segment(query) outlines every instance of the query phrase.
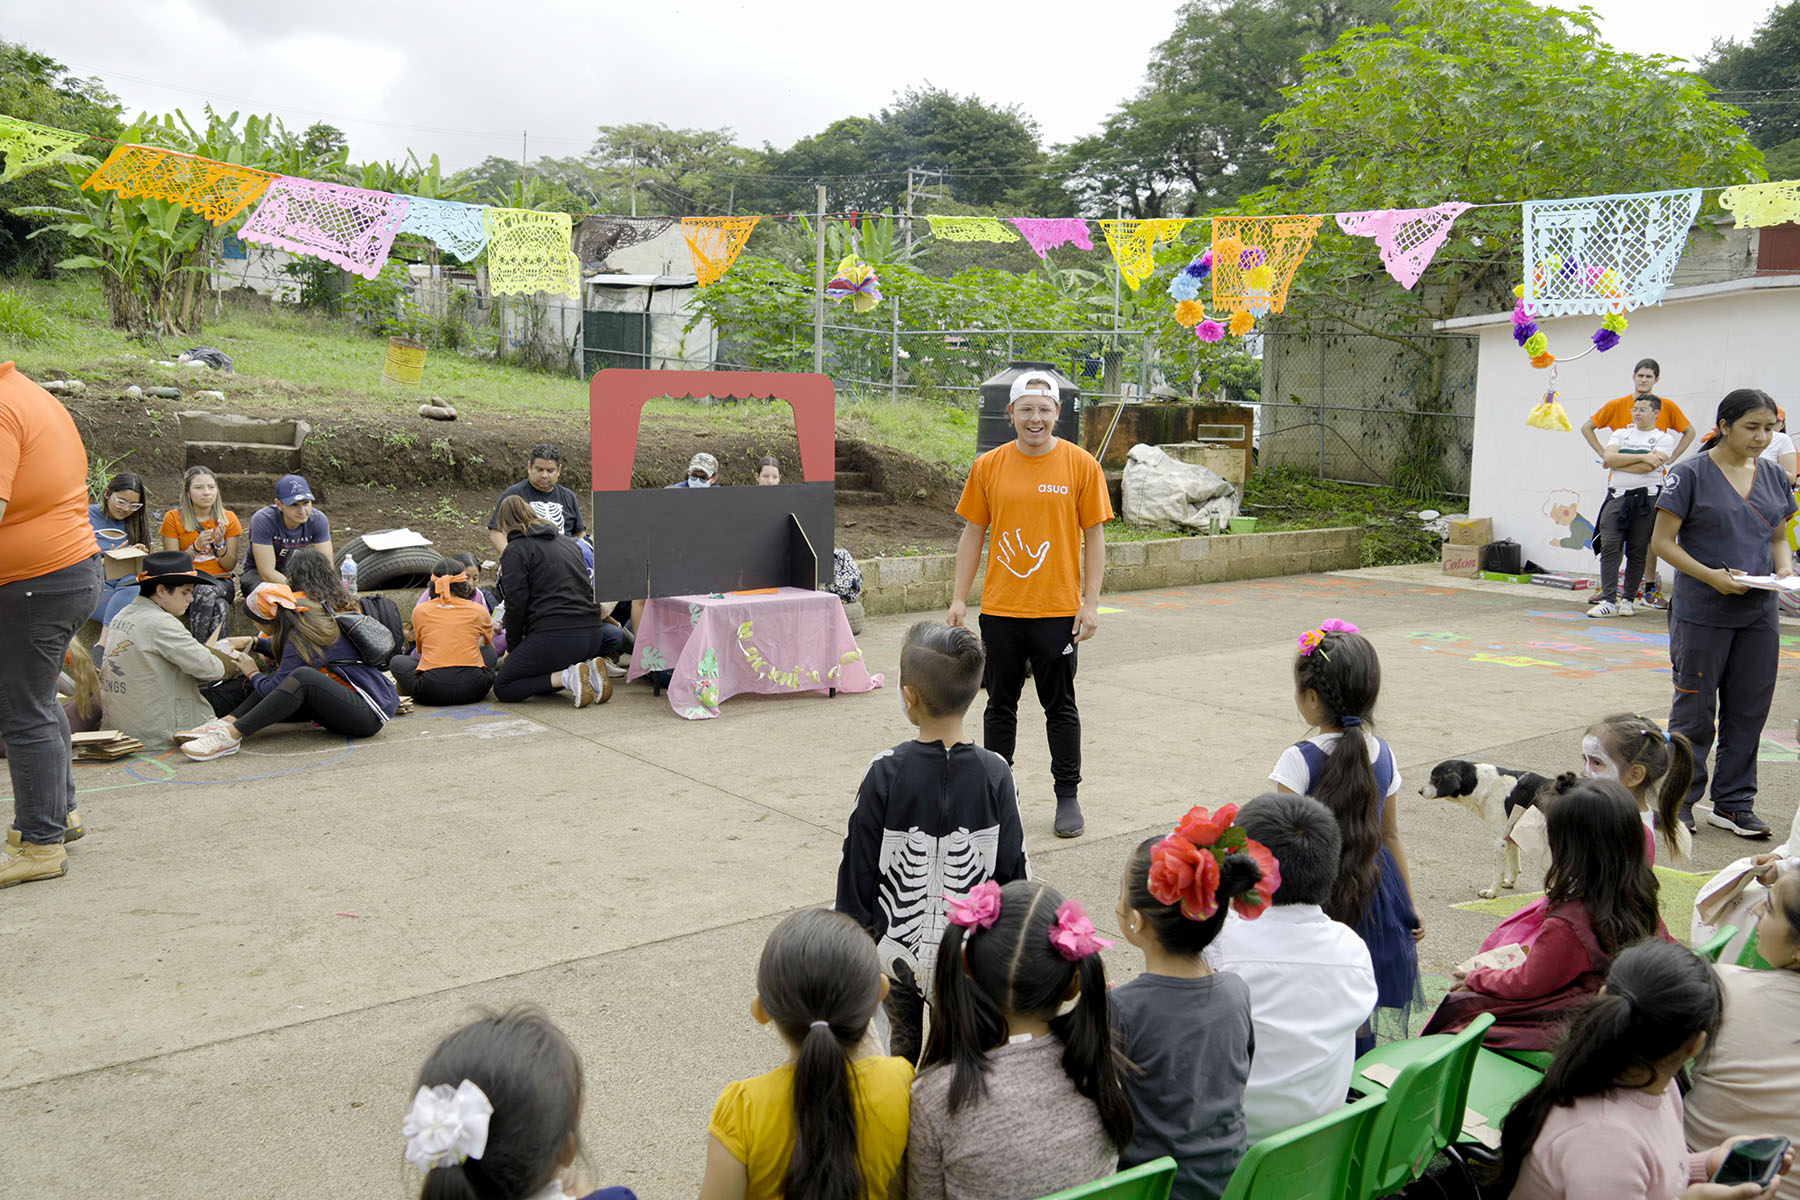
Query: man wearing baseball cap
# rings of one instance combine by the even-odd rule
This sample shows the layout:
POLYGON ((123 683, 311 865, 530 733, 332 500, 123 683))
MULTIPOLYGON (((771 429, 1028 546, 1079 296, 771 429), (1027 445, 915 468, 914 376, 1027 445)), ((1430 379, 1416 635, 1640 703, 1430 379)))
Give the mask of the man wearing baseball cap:
POLYGON ((705 452, 698 452, 691 458, 686 475, 683 479, 669 486, 675 488, 710 487, 714 485, 718 470, 718 463, 714 456, 705 452))
POLYGON ((1081 775, 1080 725, 1074 690, 1078 645, 1094 635, 1105 556, 1103 524, 1113 516, 1103 472, 1093 456, 1053 433, 1061 405, 1060 386, 1050 373, 1027 371, 1012 383, 1008 409, 1016 440, 981 455, 974 464, 956 510, 967 522, 958 542, 955 583, 947 620, 951 625, 966 625, 966 605, 990 526, 979 625, 986 655, 983 745, 1012 763, 1016 743, 1017 709, 1028 665, 1045 715, 1056 809, 1054 832, 1060 837, 1079 837, 1085 826, 1077 796, 1081 775))
POLYGON ((306 479, 296 473, 282 476, 276 485, 276 503, 264 507, 253 514, 249 526, 252 561, 240 578, 241 591, 246 595, 262 583, 288 583, 283 567, 293 551, 306 546, 316 547, 331 561, 333 554, 329 522, 325 515, 313 508, 313 493, 306 479))

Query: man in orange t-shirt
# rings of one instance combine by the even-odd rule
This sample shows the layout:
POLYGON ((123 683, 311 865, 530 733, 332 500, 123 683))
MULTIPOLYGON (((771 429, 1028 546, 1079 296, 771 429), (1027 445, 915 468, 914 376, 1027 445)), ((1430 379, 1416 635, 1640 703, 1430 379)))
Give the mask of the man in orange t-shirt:
POLYGON ((7 630, 7 648, 0 656, 0 732, 4 737, 14 797, 14 825, 0 859, 0 888, 66 873, 65 836, 78 836, 69 724, 55 692, 69 642, 98 602, 102 578, 98 550, 87 516, 87 455, 71 416, 56 399, 5 362, 0 364, 0 629, 7 630))
MULTIPOLYGON (((1581 434, 1603 462, 1607 451, 1598 434, 1599 429, 1615 430, 1627 429, 1633 426, 1633 407, 1637 399, 1652 395, 1660 377, 1660 367, 1656 359, 1644 358, 1635 365, 1633 375, 1634 393, 1606 403, 1582 425, 1581 434)), ((1656 429, 1678 434, 1679 438, 1667 463, 1672 463, 1683 455, 1693 442, 1697 433, 1679 406, 1674 401, 1658 397, 1661 403, 1657 414, 1656 429)), ((1627 601, 1639 600, 1651 607, 1667 609, 1669 604, 1662 594, 1658 580, 1658 558, 1652 548, 1646 553, 1641 597, 1622 597, 1627 601)), ((1604 583, 1592 599, 1599 600, 1606 589, 1604 583)), ((1596 514, 1594 525, 1599 529, 1602 514, 1596 514)))
POLYGON ((967 522, 958 544, 955 583, 947 620, 951 625, 966 625, 966 603, 989 529, 993 528, 978 619, 986 657, 983 746, 1012 763, 1016 743, 1017 709, 1028 665, 1045 715, 1057 809, 1053 828, 1058 837, 1078 837, 1085 827, 1077 797, 1080 780, 1080 724, 1074 689, 1078 644, 1094 635, 1105 558, 1104 523, 1113 516, 1104 476, 1097 461, 1083 449, 1057 438, 1053 432, 1060 406, 1060 387, 1049 373, 1027 371, 1011 385, 1009 413, 1017 438, 976 459, 956 510, 967 522))

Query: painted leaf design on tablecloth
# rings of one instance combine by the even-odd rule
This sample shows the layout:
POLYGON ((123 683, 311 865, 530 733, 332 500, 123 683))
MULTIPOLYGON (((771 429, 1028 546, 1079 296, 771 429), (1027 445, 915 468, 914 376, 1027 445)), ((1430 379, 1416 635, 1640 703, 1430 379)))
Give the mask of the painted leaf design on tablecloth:
POLYGON ((697 626, 699 622, 701 611, 700 606, 696 603, 690 602, 688 606, 688 611, 690 622, 690 626, 697 626))
POLYGON ((719 675, 720 668, 716 652, 709 648, 703 653, 698 666, 700 679, 716 680, 719 675))
POLYGON ((639 664, 644 671, 659 671, 668 669, 666 657, 659 649, 649 646, 642 646, 639 652, 639 664))
POLYGON ((738 626, 737 636, 740 642, 747 640, 753 636, 753 621, 749 620, 745 620, 738 626))

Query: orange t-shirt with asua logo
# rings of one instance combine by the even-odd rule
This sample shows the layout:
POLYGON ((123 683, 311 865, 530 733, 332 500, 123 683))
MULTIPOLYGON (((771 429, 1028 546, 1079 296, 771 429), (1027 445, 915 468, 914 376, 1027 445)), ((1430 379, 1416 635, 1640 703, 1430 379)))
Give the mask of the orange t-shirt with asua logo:
POLYGON ((37 578, 79 563, 98 554, 93 527, 88 521, 87 454, 73 420, 60 402, 6 362, 0 362, 0 499, 7 501, 4 516, 0 518, 0 585, 37 578))
POLYGON ((1083 531, 1113 518, 1105 477, 1095 457, 1060 437, 1047 453, 1031 457, 1011 441, 980 456, 973 465, 956 510, 968 522, 989 528, 987 567, 979 606, 983 614, 1027 618, 1073 616, 1081 608, 1083 531))

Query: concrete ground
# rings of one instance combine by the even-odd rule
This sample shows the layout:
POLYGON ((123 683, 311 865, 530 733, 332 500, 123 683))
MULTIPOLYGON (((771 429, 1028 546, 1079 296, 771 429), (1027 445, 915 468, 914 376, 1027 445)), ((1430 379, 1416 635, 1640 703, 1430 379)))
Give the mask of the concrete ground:
MULTIPOLYGON (((755 961, 768 930, 793 907, 829 903, 845 818, 868 757, 907 735, 892 686, 905 616, 871 620, 860 644, 891 687, 867 695, 733 698, 718 721, 687 723, 640 685, 589 711, 555 700, 417 712, 355 746, 310 729, 268 733, 236 757, 198 765, 174 756, 78 769, 89 837, 74 847, 66 879, 1 892, 0 1196, 391 1197, 417 1192, 398 1134, 416 1070, 435 1041, 478 1007, 536 1000, 569 1032, 586 1058, 589 1092, 584 1128, 591 1178, 656 1198, 691 1195, 699 1184, 710 1105, 724 1083, 777 1065, 783 1049, 748 1017, 755 961)), ((1080 651, 1088 833, 1074 842, 1052 838, 1047 755, 1027 698, 1018 764, 1034 871, 1083 902, 1106 931, 1126 853, 1141 837, 1168 829, 1187 807, 1252 798, 1281 750, 1304 734, 1290 694, 1294 636, 1331 615, 1357 622, 1379 647, 1387 681, 1377 715, 1405 774, 1400 816, 1427 931, 1424 969, 1440 974, 1473 951, 1495 919, 1458 909, 1492 871, 1488 835, 1464 810, 1415 794, 1432 764, 1455 755, 1552 772, 1576 766, 1583 728, 1613 710, 1666 714, 1670 692, 1663 616, 1589 622, 1571 593, 1447 584, 1432 568, 1400 568, 1109 595, 1099 637, 1080 651)), ((1800 637, 1789 638, 1763 756, 1760 813, 1781 832, 1794 816, 1800 637)), ((1694 870, 1713 871, 1748 848, 1726 832, 1702 829, 1694 870)), ((1142 965, 1123 943, 1107 959, 1121 978, 1142 965)))

